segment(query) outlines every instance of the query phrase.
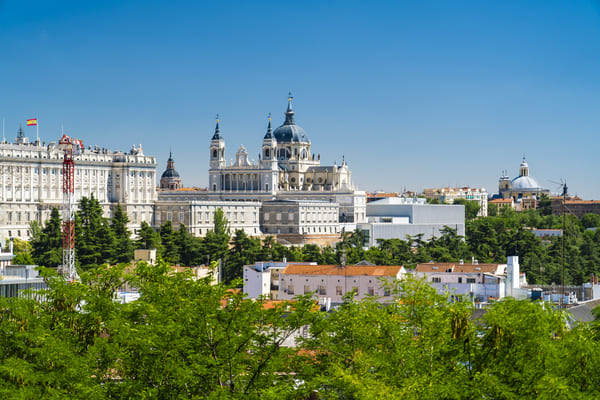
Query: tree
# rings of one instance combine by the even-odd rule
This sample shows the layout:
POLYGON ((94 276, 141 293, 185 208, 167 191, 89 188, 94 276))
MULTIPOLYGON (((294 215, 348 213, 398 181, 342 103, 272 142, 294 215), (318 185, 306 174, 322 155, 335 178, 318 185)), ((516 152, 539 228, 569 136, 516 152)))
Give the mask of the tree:
POLYGON ((478 201, 474 200, 468 200, 460 198, 455 199, 453 204, 465 205, 465 218, 468 220, 474 220, 477 216, 481 208, 478 201))
POLYGON ((162 252, 161 238, 159 234, 146 222, 142 221, 138 235, 138 239, 135 244, 137 249, 157 249, 158 253, 162 252))
POLYGON ((103 263, 108 263, 115 258, 115 237, 107 219, 103 217, 103 212, 99 201, 92 195, 90 198, 84 197, 79 201, 79 209, 76 214, 75 223, 75 234, 76 262, 85 269, 89 269, 94 267, 103 263))
POLYGON ((538 209, 541 215, 545 216, 553 214, 552 213, 552 199, 551 199, 545 194, 541 194, 538 204, 538 209))
POLYGON ((128 262, 133 259, 134 253, 133 244, 131 238, 131 233, 127 228, 127 224, 129 223, 129 219, 126 213, 122 209, 121 205, 118 204, 112 217, 110 225, 115 238, 115 257, 113 261, 117 263, 128 262))
POLYGON ((54 208, 51 211, 50 218, 41 229, 35 220, 30 223, 30 233, 33 259, 36 264, 50 268, 55 268, 62 264, 62 223, 58 209, 54 208))
MULTIPOLYGON (((217 208, 214 213, 214 222, 213 229, 208 231, 205 237, 204 243, 208 256, 211 261, 221 260, 221 262, 226 262, 225 257, 229 248, 230 237, 229 224, 221 208, 217 208)), ((227 282, 231 281, 230 277, 225 277, 227 282)))
POLYGON ((581 222, 583 226, 583 227, 587 228, 600 227, 600 215, 591 213, 589 213, 582 216, 581 222))
POLYGON ((162 246, 163 250, 161 256, 168 262, 172 264, 179 264, 179 259, 180 249, 177 243, 177 238, 171 221, 167 221, 160 226, 159 232, 162 246))

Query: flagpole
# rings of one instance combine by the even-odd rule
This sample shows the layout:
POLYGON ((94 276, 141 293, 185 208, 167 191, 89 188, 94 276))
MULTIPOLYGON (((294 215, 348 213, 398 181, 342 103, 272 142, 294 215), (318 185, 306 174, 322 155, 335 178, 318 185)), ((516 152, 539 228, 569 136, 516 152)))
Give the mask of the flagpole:
POLYGON ((2 131, 3 135, 3 144, 6 141, 5 136, 5 118, 3 117, 2 131))
POLYGON ((36 119, 36 141, 39 142, 39 122, 37 118, 36 119))

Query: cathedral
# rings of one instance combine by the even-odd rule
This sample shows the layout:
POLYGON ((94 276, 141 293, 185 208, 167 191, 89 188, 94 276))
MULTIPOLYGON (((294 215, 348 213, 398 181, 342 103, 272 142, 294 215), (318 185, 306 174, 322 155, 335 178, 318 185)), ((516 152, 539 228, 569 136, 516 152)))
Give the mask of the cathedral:
POLYGON ((356 189, 351 180, 351 173, 344 159, 340 165, 322 166, 319 155, 312 152, 310 139, 305 131, 296 123, 290 95, 283 123, 274 130, 269 118, 257 161, 249 159, 249 153, 243 145, 238 148, 234 157, 227 162, 225 136, 221 131, 218 118, 209 143, 209 183, 206 189, 184 188, 171 154, 161 178, 154 215, 154 227, 168 221, 184 224, 193 235, 204 236, 213 226, 213 215, 216 208, 221 208, 229 222, 232 230, 243 230, 249 235, 273 234, 293 236, 309 235, 338 237, 342 230, 353 231, 359 223, 366 222, 366 193, 356 189))
POLYGON ((237 151, 234 158, 227 164, 225 152, 225 140, 220 130, 218 120, 210 143, 209 164, 209 195, 212 199, 245 201, 250 200, 266 201, 270 200, 317 201, 339 204, 339 223, 365 222, 366 216, 366 196, 364 192, 358 191, 351 181, 351 173, 344 159, 340 165, 321 166, 320 155, 315 155, 311 149, 311 142, 305 130, 296 124, 291 95, 290 94, 283 124, 273 130, 270 117, 263 141, 258 161, 249 161, 248 152, 242 145, 237 151))
POLYGON ((258 162, 249 162, 247 150, 242 146, 237 151, 234 159, 227 165, 225 157, 225 141, 219 130, 218 120, 210 146, 209 190, 227 197, 232 193, 276 195, 282 192, 297 191, 307 193, 323 191, 354 190, 351 181, 351 173, 344 160, 340 166, 320 166, 320 155, 311 154, 311 142, 304 130, 296 124, 290 95, 284 123, 273 131, 271 124, 271 118, 269 118, 267 130, 262 142, 262 147, 258 162))

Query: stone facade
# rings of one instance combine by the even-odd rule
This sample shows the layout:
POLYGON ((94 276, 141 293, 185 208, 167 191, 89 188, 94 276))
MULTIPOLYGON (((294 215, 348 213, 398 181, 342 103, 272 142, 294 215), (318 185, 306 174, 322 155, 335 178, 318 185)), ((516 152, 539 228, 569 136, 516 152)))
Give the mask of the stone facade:
MULTIPOLYGON (((34 221, 42 224, 49 218, 52 207, 61 209, 63 204, 62 177, 63 152, 59 150, 55 142, 47 144, 39 141, 30 142, 20 129, 14 143, 3 140, 0 144, 0 239, 3 243, 11 237, 29 238, 29 222, 34 221)), ((94 197, 98 199, 104 211, 105 216, 110 217, 115 206, 120 203, 131 219, 134 213, 145 215, 144 219, 151 220, 156 196, 156 157, 144 155, 141 146, 132 148, 129 152, 111 151, 97 147, 84 149, 80 155, 75 156, 74 195, 75 203, 83 197, 94 197)), ((132 222, 129 227, 132 231, 139 228, 139 223, 132 222)))

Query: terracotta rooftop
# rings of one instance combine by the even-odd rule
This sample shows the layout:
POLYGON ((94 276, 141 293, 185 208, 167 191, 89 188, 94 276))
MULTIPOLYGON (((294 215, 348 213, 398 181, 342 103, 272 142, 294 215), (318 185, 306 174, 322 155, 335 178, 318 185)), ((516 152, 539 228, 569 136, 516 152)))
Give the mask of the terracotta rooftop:
POLYGON ((419 272, 431 273, 436 272, 448 272, 449 269, 453 273, 496 273, 497 269, 500 264, 488 264, 480 263, 476 264, 444 263, 426 263, 422 264, 417 264, 415 271, 419 272))
POLYGON ((282 272, 282 274, 307 275, 342 275, 358 276, 362 275, 375 276, 397 276, 403 266, 380 266, 358 265, 349 265, 343 268, 338 265, 315 265, 289 264, 282 272))
POLYGON ((513 199, 494 199, 489 201, 488 204, 491 203, 491 204, 498 203, 513 203, 513 199))

